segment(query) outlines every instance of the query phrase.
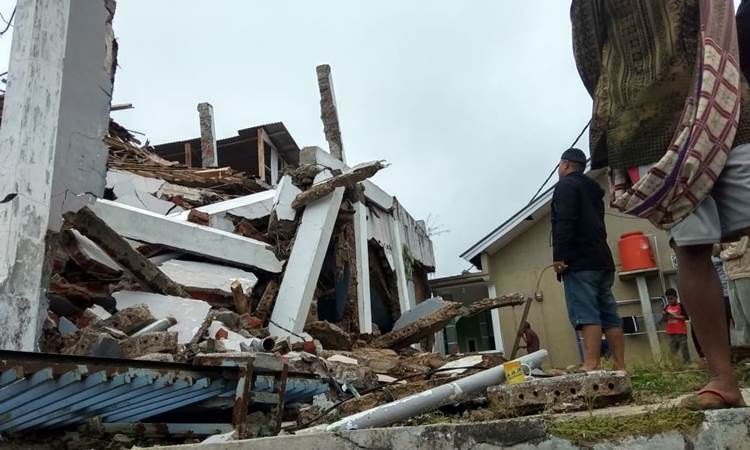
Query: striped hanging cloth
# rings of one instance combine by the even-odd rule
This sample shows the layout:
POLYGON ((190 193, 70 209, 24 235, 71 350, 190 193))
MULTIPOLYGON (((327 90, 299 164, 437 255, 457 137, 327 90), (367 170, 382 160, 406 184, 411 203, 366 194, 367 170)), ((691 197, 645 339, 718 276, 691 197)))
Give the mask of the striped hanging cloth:
POLYGON ((632 185, 626 169, 609 169, 611 206, 625 213, 648 219, 656 226, 665 229, 671 228, 692 212, 710 193, 724 167, 737 130, 740 110, 740 73, 733 0, 699 0, 701 27, 695 74, 695 87, 686 100, 680 122, 665 155, 645 174, 632 185))

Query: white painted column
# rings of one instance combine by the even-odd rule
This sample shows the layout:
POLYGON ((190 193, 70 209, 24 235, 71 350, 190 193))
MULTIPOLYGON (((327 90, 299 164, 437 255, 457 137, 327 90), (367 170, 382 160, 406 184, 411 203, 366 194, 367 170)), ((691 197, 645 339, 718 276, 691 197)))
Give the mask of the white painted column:
POLYGON ((397 279, 397 288, 400 306, 402 314, 412 308, 414 302, 410 299, 409 292, 408 282, 405 269, 403 250, 403 243, 400 223, 397 210, 398 205, 394 205, 394 209, 390 214, 390 219, 391 233, 393 238, 392 249, 394 264, 394 268, 397 279))
POLYGON ((4 199, 0 209, 0 349, 34 351, 42 320, 46 315, 45 235, 48 229, 59 230, 63 212, 75 210, 93 199, 86 192, 101 196, 105 187, 107 150, 102 138, 107 134, 115 60, 111 25, 115 2, 103 0, 78 1, 64 0, 19 0, 17 4, 2 127, 0 133, 0 199, 4 199))
POLYGON ((199 113, 199 118, 201 137, 201 144, 202 166, 204 168, 218 167, 217 141, 216 137, 215 128, 214 113, 212 105, 206 102, 198 104, 197 109, 199 113))
POLYGON ((637 275, 636 279, 642 311, 651 350, 653 358, 658 361, 661 356, 661 350, 655 324, 654 315, 652 309, 651 300, 647 285, 646 277, 643 275, 637 275))
MULTIPOLYGON (((503 341, 502 332, 500 312, 500 308, 495 308, 491 310, 491 326, 492 326, 494 342, 496 351, 504 353, 504 345, 503 341)), ((488 286, 488 292, 489 298, 497 298, 496 289, 493 283, 488 286)))
MULTIPOLYGON (((279 291, 271 318, 272 322, 269 326, 270 336, 290 336, 289 330, 297 334, 303 330, 328 247, 344 193, 345 188, 339 187, 331 194, 306 206, 296 234, 295 240, 279 291)), ((326 170, 316 175, 316 183, 332 176, 330 171, 326 170)))
POLYGON ((369 268, 367 206, 362 202, 355 202, 354 207, 355 212, 354 219, 354 231, 356 256, 358 313, 360 333, 372 333, 372 325, 369 268))

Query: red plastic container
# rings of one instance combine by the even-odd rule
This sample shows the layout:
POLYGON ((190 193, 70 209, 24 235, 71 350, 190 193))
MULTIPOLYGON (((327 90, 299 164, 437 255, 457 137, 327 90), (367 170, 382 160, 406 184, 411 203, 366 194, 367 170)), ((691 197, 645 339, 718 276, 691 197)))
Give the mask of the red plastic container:
POLYGON ((619 241, 619 247, 622 271, 626 272, 656 268, 653 252, 650 244, 650 239, 641 232, 630 232, 622 235, 619 241))

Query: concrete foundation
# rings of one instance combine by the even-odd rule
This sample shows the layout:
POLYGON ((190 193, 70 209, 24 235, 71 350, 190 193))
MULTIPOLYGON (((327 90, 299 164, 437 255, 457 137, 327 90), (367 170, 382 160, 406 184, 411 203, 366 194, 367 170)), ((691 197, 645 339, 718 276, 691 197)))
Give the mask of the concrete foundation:
POLYGON ((45 237, 48 229, 58 230, 62 222, 62 213, 79 209, 82 205, 103 194, 105 184, 107 151, 103 139, 107 131, 116 56, 111 25, 115 3, 111 0, 76 1, 66 0, 18 0, 0 138, 0 150, 3 156, 0 171, 0 225, 3 237, 0 241, 0 349, 34 351, 46 305, 43 292, 46 284, 44 269, 45 237))
MULTIPOLYGON (((548 435, 545 418, 491 421, 477 423, 443 424, 424 426, 387 428, 329 433, 302 434, 240 441, 167 447, 159 447, 165 449, 238 450, 242 449, 265 450, 276 450, 280 448, 287 450, 317 450, 340 449, 348 450, 377 449, 472 450, 508 449, 519 450, 543 449, 548 450, 575 450, 583 447, 567 440, 548 435)), ((637 436, 620 439, 585 443, 585 448, 601 450, 682 449, 747 449, 748 425, 750 410, 746 409, 721 410, 706 412, 704 424, 694 433, 683 434, 676 431, 648 436, 637 436)))

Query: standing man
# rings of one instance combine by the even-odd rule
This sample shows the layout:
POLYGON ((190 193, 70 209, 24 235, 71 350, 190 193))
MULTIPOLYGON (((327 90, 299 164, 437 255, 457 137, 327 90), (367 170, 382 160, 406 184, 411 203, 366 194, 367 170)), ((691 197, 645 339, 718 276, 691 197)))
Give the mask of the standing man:
POLYGON ((527 354, 529 354, 538 351, 540 348, 540 341, 537 333, 533 330, 528 322, 524 322, 522 329, 519 331, 519 335, 521 336, 525 343, 525 347, 527 354))
POLYGON ((687 336, 686 315, 682 307, 678 302, 677 291, 672 288, 666 290, 665 295, 667 303, 663 311, 663 315, 662 320, 666 322, 666 333, 669 338, 669 344, 670 352, 673 356, 680 353, 684 363, 689 363, 690 359, 689 354, 687 336))
POLYGON ((729 296, 735 333, 734 334, 733 345, 750 345, 750 252, 748 252, 748 237, 744 236, 740 241, 722 245, 721 258, 724 262, 724 267, 729 283, 729 296))
MULTIPOLYGON (((575 60, 584 85, 594 100, 590 133, 591 169, 609 167, 611 204, 625 213, 645 218, 669 232, 679 265, 678 285, 706 359, 710 379, 704 387, 683 404, 696 410, 744 406, 731 362, 720 283, 711 261, 712 244, 735 240, 750 232, 750 139, 750 89, 739 67, 743 55, 739 55, 736 28, 744 36, 744 21, 735 22, 732 0, 685 0, 670 2, 647 0, 572 0, 571 12, 575 60)), ((740 50, 749 48, 740 42, 740 50)))
POLYGON ((621 319, 617 311, 617 306, 611 291, 614 278, 614 265, 610 249, 606 241, 607 236, 604 221, 603 189, 593 180, 584 174, 586 156, 580 149, 570 148, 562 154, 558 172, 560 179, 554 190, 551 216, 552 224, 554 269, 563 282, 569 318, 573 327, 581 332, 584 349, 584 360, 581 369, 591 371, 599 369, 602 331, 606 336, 612 351, 615 370, 624 370, 624 338, 621 319))

